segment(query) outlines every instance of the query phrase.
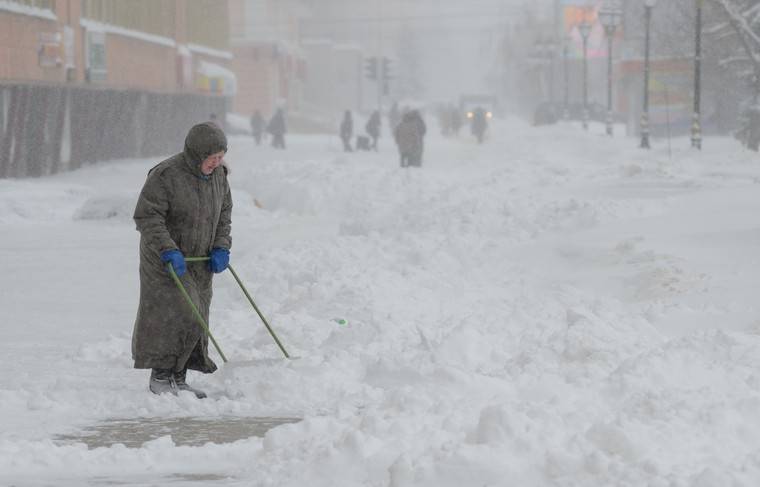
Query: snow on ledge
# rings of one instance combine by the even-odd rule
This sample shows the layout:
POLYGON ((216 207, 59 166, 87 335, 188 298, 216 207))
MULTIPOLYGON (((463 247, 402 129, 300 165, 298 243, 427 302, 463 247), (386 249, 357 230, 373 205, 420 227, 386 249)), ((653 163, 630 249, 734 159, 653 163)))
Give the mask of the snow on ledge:
POLYGON ((147 42, 170 47, 176 47, 176 43, 174 39, 162 36, 147 33, 109 24, 82 18, 80 21, 80 25, 90 31, 99 32, 103 32, 133 38, 147 42))
POLYGON ((233 54, 228 51, 224 51, 197 44, 190 43, 186 45, 188 49, 193 52, 219 58, 226 59, 233 59, 233 54))
POLYGON ((0 0, 0 11, 4 11, 19 14, 31 16, 49 20, 57 20, 57 17, 52 10, 40 8, 8 1, 6 0, 0 0))

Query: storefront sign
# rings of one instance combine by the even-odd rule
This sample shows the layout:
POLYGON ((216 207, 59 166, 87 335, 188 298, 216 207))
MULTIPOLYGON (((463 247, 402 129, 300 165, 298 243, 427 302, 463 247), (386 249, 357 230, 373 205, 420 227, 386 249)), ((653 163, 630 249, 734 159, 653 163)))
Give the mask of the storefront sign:
POLYGON ((237 90, 237 81, 236 76, 232 71, 227 68, 217 64, 200 60, 196 72, 196 88, 201 91, 230 96, 236 95, 237 90))

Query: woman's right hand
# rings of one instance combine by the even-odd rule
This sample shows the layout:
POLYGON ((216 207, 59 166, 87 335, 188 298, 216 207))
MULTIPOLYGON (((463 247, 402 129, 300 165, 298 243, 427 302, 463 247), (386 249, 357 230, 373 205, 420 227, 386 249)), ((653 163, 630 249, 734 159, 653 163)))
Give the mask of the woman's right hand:
POLYGON ((162 262, 166 263, 170 263, 175 273, 180 277, 186 273, 186 265, 184 256, 181 251, 175 249, 167 250, 161 253, 161 258, 162 262))

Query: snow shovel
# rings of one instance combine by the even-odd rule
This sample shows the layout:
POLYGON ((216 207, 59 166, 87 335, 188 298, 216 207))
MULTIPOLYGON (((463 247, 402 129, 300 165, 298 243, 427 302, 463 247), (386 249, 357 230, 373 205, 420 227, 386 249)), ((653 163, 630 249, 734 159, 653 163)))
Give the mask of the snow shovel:
MULTIPOLYGON (((224 362, 228 361, 210 331, 209 327, 193 302, 179 278, 172 267, 171 263, 167 263, 169 273, 190 307, 199 323, 210 339, 224 362)), ((272 328, 255 303, 239 277, 230 264, 228 268, 244 294, 264 324, 270 334, 286 358, 291 358, 283 346, 272 328)), ((209 261, 210 257, 186 257, 185 262, 202 262, 209 261)))

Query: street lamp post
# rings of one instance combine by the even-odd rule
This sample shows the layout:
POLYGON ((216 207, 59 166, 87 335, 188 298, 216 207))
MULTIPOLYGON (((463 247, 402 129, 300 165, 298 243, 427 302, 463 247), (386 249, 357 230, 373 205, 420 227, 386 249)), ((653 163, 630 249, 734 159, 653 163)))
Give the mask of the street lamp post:
POLYGON ((599 12, 598 16, 600 21, 604 28, 608 43, 608 51, 607 82, 608 86, 607 95, 607 105, 606 132, 608 136, 613 136, 613 105, 612 86, 613 64, 613 40, 615 32, 621 20, 621 11, 610 5, 605 5, 599 12))
POLYGON ((565 36, 563 40, 563 64, 564 86, 564 101, 563 99, 564 108, 563 119, 568 120, 570 115, 569 112, 569 65, 568 67, 569 59, 569 43, 571 42, 571 38, 569 36, 565 36))
POLYGON ((550 93, 551 87, 547 85, 546 80, 545 57, 545 48, 546 44, 544 39, 540 36, 535 42, 533 49, 533 57, 537 67, 540 88, 542 96, 542 101, 545 101, 550 98, 550 93))
POLYGON ((641 118, 641 142, 640 147, 646 149, 650 149, 649 111, 649 89, 650 67, 650 37, 652 10, 656 3, 656 0, 644 0, 645 12, 645 49, 644 72, 644 93, 643 110, 641 118))
POLYGON ((549 91, 550 95, 549 100, 553 109, 556 101, 555 90, 555 62, 557 47, 557 43, 554 39, 550 38, 546 40, 545 47, 545 53, 549 70, 549 91))
POLYGON ((588 97, 588 61, 587 54, 588 40, 592 27, 590 23, 585 20, 580 24, 578 25, 578 29, 583 41, 583 116, 582 114, 583 122, 583 126, 584 130, 588 130, 589 122, 588 97))
POLYGON ((694 100, 693 119, 691 135, 691 146, 701 151, 702 145, 701 122, 701 40, 703 0, 695 0, 696 8, 695 35, 695 50, 694 67, 695 71, 694 78, 694 100))
POLYGON ((532 54, 539 71, 541 84, 542 89, 545 86, 546 99, 542 101, 548 101, 553 107, 555 100, 555 83, 553 71, 554 69, 554 56, 556 48, 556 43, 549 39, 540 38, 535 42, 532 54), (548 86, 544 84, 545 74, 548 78, 548 86))

